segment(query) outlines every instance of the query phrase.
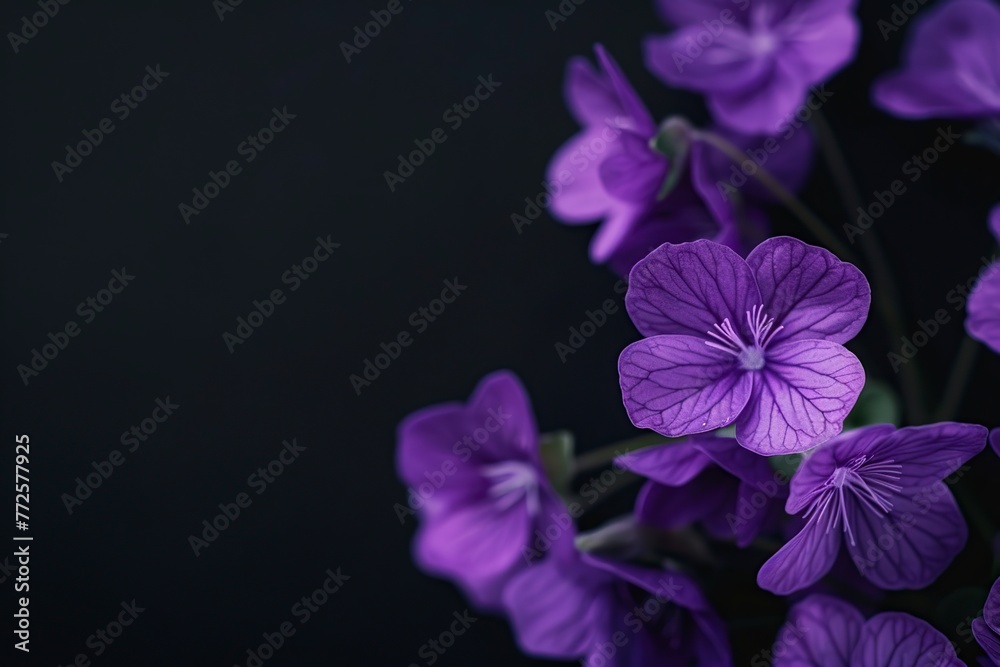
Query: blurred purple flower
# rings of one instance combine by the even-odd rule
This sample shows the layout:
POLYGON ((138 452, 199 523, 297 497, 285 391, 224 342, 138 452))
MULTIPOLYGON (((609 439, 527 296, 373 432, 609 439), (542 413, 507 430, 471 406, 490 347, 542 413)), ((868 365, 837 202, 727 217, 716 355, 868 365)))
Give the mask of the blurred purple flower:
POLYGON ((983 611, 983 616, 974 620, 972 626, 973 633, 977 641, 996 666, 1000 667, 1000 579, 998 579, 992 587, 983 611))
POLYGON ((775 667, 964 667, 949 639, 926 622, 908 614, 899 612, 881 613, 866 621, 861 613, 845 601, 826 595, 814 594, 792 606, 786 623, 779 632, 773 651, 775 667))
MULTIPOLYGON (((966 330, 970 336, 984 343, 1000 355, 1000 262, 993 262, 985 270, 970 294, 968 301, 968 316, 965 322, 966 330)), ((989 225, 994 236, 1000 244, 1000 204, 991 210, 989 225)))
POLYGON ((802 513, 807 522, 801 531, 763 565, 757 576, 760 587, 783 596, 812 585, 830 570, 840 550, 843 533, 847 536, 846 547, 862 576, 886 590, 918 589, 930 584, 944 571, 966 543, 968 527, 947 485, 942 481, 985 448, 987 431, 983 426, 948 422, 896 430, 892 425, 877 425, 854 430, 835 438, 808 456, 795 473, 785 510, 790 514, 802 513))
POLYGON ((809 88, 826 80, 854 58, 859 38, 858 22, 853 15, 855 0, 658 0, 658 7, 663 18, 678 29, 668 35, 648 38, 644 46, 648 68, 667 84, 704 93, 711 111, 720 123, 748 134, 771 134, 806 100, 809 88))
POLYGON ((923 12, 909 33, 903 57, 904 65, 901 70, 884 76, 875 83, 873 90, 874 103, 885 111, 904 118, 1000 118, 1000 25, 1000 6, 991 0, 947 0, 923 12))
POLYGON ((504 594, 504 603, 520 647, 530 655, 563 660, 581 659, 586 667, 631 667, 639 665, 683 665, 693 667, 718 667, 733 664, 725 627, 693 580, 681 573, 632 565, 576 552, 549 559, 526 570, 513 579, 504 594))
POLYGON ((718 150, 698 142, 671 158, 651 146, 661 131, 615 61, 599 44, 595 49, 599 66, 596 70, 585 57, 571 60, 567 69, 565 95, 569 108, 583 129, 559 149, 548 166, 547 179, 552 186, 550 211, 565 224, 586 224, 603 220, 589 251, 594 263, 609 263, 614 270, 625 276, 636 262, 664 242, 678 243, 706 238, 728 246, 743 255, 766 235, 767 221, 756 204, 773 200, 772 196, 746 175, 764 163, 787 188, 797 190, 805 179, 812 156, 812 145, 808 132, 791 132, 780 139, 747 135, 720 128, 719 133, 747 152, 747 166, 735 165, 718 150), (661 193, 672 169, 677 171, 674 187, 664 198, 661 193), (746 182, 745 199, 731 196, 746 182))
MULTIPOLYGON (((449 403, 426 408, 408 416, 398 427, 397 471, 410 487, 429 486, 420 510, 422 522, 415 542, 414 557, 420 568, 457 581, 478 607, 498 609, 503 587, 516 572, 528 566, 523 551, 552 515, 563 516, 567 510, 548 482, 539 457, 539 438, 528 395, 514 374, 502 370, 481 380, 467 404, 449 403)), ((572 544, 574 535, 569 529, 556 541, 572 544)))
POLYGON ((707 241, 661 246, 632 269, 625 303, 631 319, 646 338, 627 347, 620 356, 619 371, 625 406, 634 425, 674 437, 710 431, 736 422, 736 439, 744 447, 764 456, 806 451, 839 433, 864 384, 865 375, 859 360, 842 345, 853 337, 865 323, 870 303, 870 287, 861 272, 825 250, 788 237, 774 237, 757 246, 745 261, 729 248, 707 241))
POLYGON ((640 522, 670 530, 699 522, 710 535, 718 539, 735 538, 739 546, 748 546, 764 527, 771 525, 783 513, 781 505, 787 496, 787 477, 773 469, 766 458, 744 449, 734 439, 702 434, 693 436, 684 442, 651 447, 627 454, 617 459, 622 466, 650 480, 643 488, 636 503, 636 514, 640 522))

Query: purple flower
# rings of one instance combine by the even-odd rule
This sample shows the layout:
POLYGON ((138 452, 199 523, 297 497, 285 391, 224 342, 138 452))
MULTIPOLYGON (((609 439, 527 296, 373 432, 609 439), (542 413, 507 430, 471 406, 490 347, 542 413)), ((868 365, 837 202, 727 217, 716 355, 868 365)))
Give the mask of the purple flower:
POLYGON ((731 664, 731 656, 724 624, 711 608, 695 582, 683 574, 616 562, 587 554, 572 553, 560 558, 553 557, 524 571, 512 580, 504 594, 504 603, 521 649, 530 655, 563 660, 582 659, 587 667, 630 667, 640 665, 682 665, 694 667, 717 667, 731 664))
MULTIPOLYGON (((582 130, 559 149, 548 166, 547 179, 553 190, 550 209, 553 215, 566 224, 588 224, 603 219, 589 250, 594 263, 609 263, 619 274, 626 275, 635 262, 663 243, 709 238, 739 248, 741 236, 734 208, 721 205, 715 177, 683 173, 673 191, 661 201, 660 196, 672 162, 650 145, 660 129, 614 60, 600 45, 595 48, 600 69, 596 69, 583 57, 569 61, 564 96, 582 130)), ((808 154, 796 145, 777 161, 791 164, 787 173, 803 174, 808 154)), ((749 206, 745 216, 753 233, 765 226, 761 213, 749 206)), ((700 162, 703 151, 698 146, 694 151, 700 162)))
MULTIPOLYGON (((451 403, 426 408, 407 417, 398 428, 397 473, 423 501, 420 507, 422 523, 415 542, 414 559, 425 570, 457 581, 477 606, 497 609, 503 587, 514 573, 528 565, 522 554, 537 530, 552 514, 565 515, 565 507, 549 485, 539 457, 539 438, 528 396, 517 378, 509 372, 497 372, 481 380, 467 404, 451 403)), ((573 531, 563 531, 562 541, 572 544, 573 531)))
POLYGON ((760 455, 776 455, 805 451, 839 433, 864 384, 864 370, 856 357, 842 346, 863 327, 870 304, 870 287, 861 272, 822 249, 788 237, 775 237, 757 246, 745 261, 729 248, 707 241, 662 246, 632 268, 625 302, 632 321, 646 338, 625 348, 618 363, 625 407, 634 425, 672 437, 710 431, 735 422, 737 442, 760 455))
POLYGON ((974 620, 972 626, 973 633, 977 641, 988 655, 995 665, 1000 666, 1000 579, 998 579, 992 587, 983 611, 983 616, 974 620))
POLYGON ((848 603, 828 595, 814 594, 797 603, 790 611, 787 622, 780 631, 773 649, 774 667, 964 667, 964 663, 958 659, 954 647, 946 637, 926 622, 906 613, 894 612, 881 613, 866 621, 860 612, 848 603))
POLYGON ((633 472, 649 478, 636 503, 636 514, 641 522, 669 530, 700 522, 709 534, 718 539, 735 538, 738 546, 745 546, 752 542, 764 526, 773 522, 781 513, 781 502, 787 495, 787 478, 773 469, 766 458, 742 448, 734 439, 707 435, 696 435, 684 442, 646 448, 617 458, 619 463, 633 472))
MULTIPOLYGON (((984 343, 1000 355, 1000 262, 994 262, 987 267, 969 296, 968 303, 968 316, 965 323, 966 329, 970 336, 984 343)), ((1000 242, 1000 205, 993 208, 990 214, 990 228, 998 242, 1000 242)))
POLYGON ((946 422, 897 430, 890 425, 871 426, 848 432, 830 441, 807 457, 793 476, 786 511, 790 514, 802 514, 807 521, 803 529, 766 562, 757 575, 760 587, 784 596, 815 583, 830 570, 843 542, 860 573, 871 582, 886 590, 917 589, 929 585, 944 571, 966 543, 968 527, 947 485, 942 481, 985 448, 987 431, 983 426, 946 422))
POLYGON ((1000 32, 1000 6, 990 0, 948 0, 922 12, 908 38, 901 70, 881 78, 873 87, 873 97, 876 105, 888 112, 901 117, 917 119, 939 117, 962 118, 994 118, 1000 116, 1000 52, 997 48, 997 36, 1000 32))
POLYGON ((810 87, 826 80, 853 58, 859 38, 858 22, 853 15, 854 0, 659 0, 658 4, 663 18, 678 28, 669 35, 649 38, 644 45, 648 68, 667 84, 704 93, 711 111, 719 122, 748 134, 773 132, 805 101, 810 87))

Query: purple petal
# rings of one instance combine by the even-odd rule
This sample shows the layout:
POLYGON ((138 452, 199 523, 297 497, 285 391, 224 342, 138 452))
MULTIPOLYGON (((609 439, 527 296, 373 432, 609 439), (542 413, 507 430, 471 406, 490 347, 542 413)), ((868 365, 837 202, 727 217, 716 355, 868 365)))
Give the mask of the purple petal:
POLYGON ((730 533, 734 535, 738 546, 745 547, 751 544, 761 531, 780 516, 780 505, 774 499, 783 495, 784 489, 773 480, 767 480, 772 488, 756 485, 741 481, 738 488, 735 512, 725 517, 730 533))
POLYGON ((632 234, 642 212, 642 208, 631 204, 620 203, 616 200, 608 216, 593 238, 589 249, 589 253, 591 261, 598 264, 608 261, 615 255, 632 234))
POLYGON ((1000 9, 990 0, 953 0, 938 4, 920 15, 907 40, 903 69, 879 79, 873 88, 873 97, 876 105, 895 115, 908 118, 950 117, 955 118, 990 116, 1000 113, 1000 57, 996 37, 1000 30, 1000 9))
POLYGON ((730 10, 734 16, 739 16, 741 13, 731 0, 657 0, 656 5, 659 14, 667 24, 676 25, 685 25, 702 21, 719 19, 725 10, 730 10))
POLYGON ((822 443, 840 432, 845 418, 853 407, 864 385, 865 373, 860 361, 845 348, 833 342, 818 339, 783 343, 767 349, 765 367, 755 374, 753 392, 737 422, 736 436, 741 445, 759 454, 768 456, 801 452, 822 443))
POLYGON ((831 477, 837 467, 845 466, 852 460, 862 456, 867 456, 874 447, 894 432, 895 428, 891 425, 883 424, 855 429, 831 439, 804 459, 794 474, 790 487, 790 493, 785 510, 790 514, 797 514, 805 508, 813 492, 824 485, 831 477))
POLYGON ((850 340, 860 331, 866 320, 871 300, 871 291, 867 279, 855 266, 841 261, 825 249, 809 245, 791 237, 774 237, 763 242, 748 256, 747 262, 753 271, 760 291, 766 313, 775 319, 775 327, 784 327, 775 334, 771 344, 786 340, 822 339, 842 344, 850 340))
POLYGON ((995 262, 989 266, 974 287, 968 299, 968 315, 965 322, 966 330, 970 336, 986 344, 995 352, 1000 354, 1000 262, 995 262))
POLYGON ((1000 665, 1000 635, 988 626, 982 618, 976 618, 972 623, 972 631, 974 636, 979 644, 987 654, 994 664, 1000 665))
POLYGON ((686 336, 654 336, 629 345, 622 353, 618 364, 625 407, 633 424, 641 428, 649 428, 669 437, 673 437, 709 431, 731 424, 747 403, 752 385, 751 375, 735 367, 732 356, 708 346, 703 339, 686 336))
POLYGON ((663 155, 653 152, 648 146, 648 141, 627 130, 623 130, 620 139, 623 150, 603 160, 599 168, 600 177, 605 190, 617 199, 638 204, 647 204, 655 199, 666 178, 669 163, 663 155))
POLYGON ((609 119, 624 115, 624 111, 619 101, 617 94, 605 75, 597 71, 586 57, 575 57, 568 62, 564 87, 564 95, 571 112, 581 126, 606 124, 609 119))
POLYGON ((501 371, 492 374, 483 379, 477 387, 469 402, 469 407, 474 419, 474 428, 486 430, 489 434, 486 443, 480 446, 492 460, 536 458, 538 449, 538 430, 528 393, 515 374, 505 371, 501 371))
POLYGON ((985 449, 988 431, 984 426, 951 422, 943 422, 930 425, 902 428, 869 447, 869 452, 884 460, 903 465, 903 484, 910 487, 918 487, 933 484, 956 472, 964 464, 985 449))
POLYGON ((426 517, 418 532, 414 548, 414 559, 423 570, 457 580, 476 605, 488 609, 497 608, 505 584, 516 571, 526 566, 521 551, 529 544, 532 522, 524 505, 519 505, 504 511, 497 511, 492 504, 478 503, 456 508, 436 516, 426 517))
POLYGON ((635 565, 590 554, 581 554, 581 560, 590 565, 640 588, 654 596, 663 603, 670 602, 686 609, 694 611, 702 611, 710 609, 709 602, 693 579, 679 572, 657 569, 635 565))
POLYGON ((653 446, 617 457, 615 461, 630 471, 648 478, 664 485, 679 486, 686 484, 711 465, 712 460, 702 452, 694 441, 688 441, 658 446, 653 446))
POLYGON ((939 667, 962 666, 950 641, 941 633, 924 621, 905 613, 897 612, 886 612, 877 615, 868 620, 863 627, 851 661, 851 666, 864 667, 913 667, 918 664, 939 667))
POLYGON ((775 472, 769 463, 767 458, 753 453, 739 445, 734 438, 710 436, 699 436, 691 439, 694 445, 725 471, 739 479, 750 484, 763 483, 774 478, 775 472))
POLYGON ((1000 633, 1000 578, 993 585, 990 592, 985 606, 983 612, 983 619, 995 633, 1000 633))
POLYGON ((566 560, 550 558, 542 562, 527 568, 510 582, 503 594, 503 602, 519 645, 529 655, 551 658, 573 659, 585 656, 594 642, 601 638, 612 621, 613 591, 610 585, 613 581, 613 577, 599 569, 588 566, 577 558, 566 560))
POLYGON ((906 492, 913 495, 898 494, 892 498, 892 510, 887 514, 878 514, 860 501, 849 502, 847 506, 847 522, 853 534, 853 542, 849 539, 845 540, 847 548, 859 570, 867 579, 886 590, 919 589, 931 584, 951 563, 954 558, 965 546, 968 535, 967 525, 949 489, 940 481, 923 488, 906 492))
MULTIPOLYGON (((792 36, 783 43, 781 57, 788 68, 794 71, 799 80, 812 84, 824 81, 853 60, 859 42, 860 30, 857 18, 851 14, 843 13, 836 15, 832 12, 811 12, 813 18, 802 20, 805 15, 793 17, 797 24, 796 29, 792 36)), ((817 6, 834 4, 822 2, 813 4, 817 6)))
POLYGON ((709 339, 707 333, 728 318, 735 327, 741 327, 749 310, 762 301, 751 270, 745 261, 731 249, 705 240, 677 245, 666 244, 656 249, 634 267, 630 275, 626 304, 631 319, 643 335, 676 334, 696 336, 703 341, 709 339))
POLYGON ((650 481, 644 485, 636 501, 635 514, 642 523, 670 530, 690 525, 713 515, 725 515, 726 509, 730 511, 735 503, 738 481, 719 469, 711 469, 700 475, 686 485, 677 487, 664 485, 650 481))
POLYGON ((417 411, 404 419, 398 428, 397 467, 398 474, 407 484, 416 486, 428 481, 427 475, 433 475, 450 461, 459 471, 468 473, 474 466, 460 466, 460 461, 453 451, 455 443, 461 442, 463 435, 471 435, 470 422, 466 407, 458 403, 433 406, 417 411))
POLYGON ((547 170, 547 180, 551 183, 563 184, 553 197, 549 209, 553 216, 567 224, 584 224, 593 222, 607 215, 615 205, 615 200, 604 188, 600 178, 599 168, 600 162, 621 149, 617 141, 607 142, 607 127, 593 126, 579 133, 561 146, 552 159, 547 170), (597 151, 595 147, 604 149, 597 151))
POLYGON ((783 648, 782 652, 775 651, 774 667, 851 667, 850 658, 859 638, 865 618, 857 609, 843 600, 822 594, 813 594, 799 602, 790 610, 788 620, 779 633, 776 648, 780 644, 783 648))
POLYGON ((804 527, 761 567, 757 577, 758 584, 764 589, 779 595, 787 595, 817 582, 828 572, 835 562, 841 543, 841 533, 837 531, 826 532, 825 528, 815 521, 808 521, 804 527))
POLYGON ((713 40, 706 46, 701 46, 697 40, 707 32, 704 24, 698 23, 684 26, 669 34, 647 38, 643 44, 647 68, 664 82, 671 86, 703 92, 727 91, 736 86, 753 86, 767 76, 770 69, 768 59, 755 55, 753 51, 753 39, 743 26, 736 23, 723 27, 721 35, 713 40))
POLYGON ((656 133, 656 123, 617 63, 609 53, 600 45, 595 45, 595 52, 604 72, 617 96, 627 120, 623 126, 641 136, 650 138, 656 133))
POLYGON ((720 123, 745 134, 770 134, 785 130, 782 126, 806 99, 809 84, 798 79, 786 63, 778 61, 762 76, 748 84, 729 91, 710 94, 706 100, 714 118, 720 123))

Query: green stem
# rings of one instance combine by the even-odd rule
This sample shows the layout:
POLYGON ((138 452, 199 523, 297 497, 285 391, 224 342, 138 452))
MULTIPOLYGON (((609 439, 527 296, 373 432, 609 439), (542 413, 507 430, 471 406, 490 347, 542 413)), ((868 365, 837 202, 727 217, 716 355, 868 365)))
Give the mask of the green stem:
MULTIPOLYGON (((894 274, 888 270, 889 264, 873 229, 869 229, 861 236, 861 248, 867 264, 874 275, 874 299, 876 307, 891 338, 891 346, 906 336, 903 314, 900 305, 899 289, 894 274)), ((845 157, 829 125, 821 113, 817 112, 813 118, 813 128, 829 169, 836 183, 850 220, 855 211, 863 206, 857 186, 853 179, 845 157)), ((920 377, 917 367, 908 363, 901 366, 902 380, 899 384, 909 423, 920 424, 926 420, 922 397, 920 377)))
POLYGON ((616 457, 651 446, 670 443, 679 439, 669 438, 653 433, 648 433, 628 440, 621 441, 580 455, 573 461, 573 476, 585 471, 596 469, 607 465, 616 457))
POLYGON ((949 421, 954 419, 968 383, 973 374, 976 359, 980 346, 978 342, 966 335, 951 366, 951 371, 947 380, 939 407, 935 414, 935 421, 949 421))
MULTIPOLYGON (((812 234, 843 260, 857 264, 857 259, 853 251, 842 242, 807 206, 785 187, 768 171, 759 166, 752 176, 777 197, 802 223, 812 234)), ((693 138, 706 143, 721 151, 737 164, 742 163, 746 158, 739 148, 724 138, 714 133, 700 130, 693 130, 693 138)))

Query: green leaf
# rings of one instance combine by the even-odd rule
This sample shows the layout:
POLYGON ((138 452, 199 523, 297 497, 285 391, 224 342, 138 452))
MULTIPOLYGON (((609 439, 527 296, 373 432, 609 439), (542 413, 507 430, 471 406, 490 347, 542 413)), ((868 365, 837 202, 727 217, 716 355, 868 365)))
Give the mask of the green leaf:
POLYGON ((854 408, 845 420, 844 431, 874 424, 892 424, 898 426, 901 418, 900 400, 894 390, 888 384, 878 381, 868 381, 854 408))
POLYGON ((572 478, 575 449, 575 438, 571 432, 564 430, 541 435, 540 443, 540 457, 548 478, 556 491, 561 495, 566 495, 572 478))

